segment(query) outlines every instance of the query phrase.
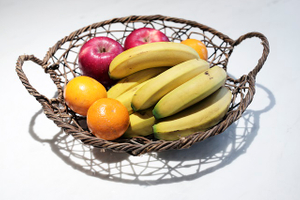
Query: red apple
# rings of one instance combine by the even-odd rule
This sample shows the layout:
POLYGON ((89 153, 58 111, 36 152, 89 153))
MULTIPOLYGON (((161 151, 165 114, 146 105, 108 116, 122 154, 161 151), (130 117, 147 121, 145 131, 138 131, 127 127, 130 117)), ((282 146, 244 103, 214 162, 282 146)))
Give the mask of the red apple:
POLYGON ((120 43, 108 37, 95 37, 86 42, 81 48, 79 54, 78 61, 79 67, 83 75, 91 77, 97 80, 107 88, 111 87, 116 81, 111 79, 108 74, 110 62, 119 54, 124 51, 124 50, 120 43))
POLYGON ((157 29, 144 27, 145 28, 140 28, 133 31, 127 36, 124 45, 124 49, 126 50, 131 48, 137 46, 148 43, 159 42, 169 42, 169 40, 167 36, 162 32, 158 30, 157 29))

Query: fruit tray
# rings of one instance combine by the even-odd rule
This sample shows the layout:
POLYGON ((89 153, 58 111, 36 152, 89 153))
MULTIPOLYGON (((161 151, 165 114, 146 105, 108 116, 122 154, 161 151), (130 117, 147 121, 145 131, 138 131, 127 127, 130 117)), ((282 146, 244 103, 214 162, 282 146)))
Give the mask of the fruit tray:
POLYGON ((188 148, 194 144, 201 141, 224 132, 230 125, 240 118, 253 99, 255 92, 255 83, 256 77, 267 59, 269 52, 269 44, 267 38, 262 34, 258 32, 252 32, 245 34, 234 40, 212 28, 194 21, 160 15, 142 16, 137 16, 136 15, 119 18, 114 18, 89 25, 75 31, 60 40, 53 46, 48 51, 43 59, 39 59, 33 55, 23 55, 19 56, 16 66, 16 71, 22 83, 30 94, 41 104, 45 115, 66 133, 71 135, 76 139, 87 145, 104 150, 111 150, 115 152, 124 152, 134 155, 140 155, 145 153, 172 150, 176 150, 188 148), (170 41, 179 42, 185 39, 190 38, 201 40, 206 46, 208 50, 208 61, 211 66, 217 65, 223 68, 227 71, 227 63, 235 47, 240 44, 243 40, 255 37, 260 39, 263 50, 261 57, 253 70, 237 79, 228 76, 225 85, 232 91, 232 100, 228 111, 225 116, 219 123, 208 130, 203 132, 196 132, 193 134, 174 141, 168 141, 155 139, 152 135, 144 137, 136 137, 129 139, 118 139, 111 141, 100 139, 94 136, 88 129, 86 125, 86 118, 75 113, 66 106, 63 96, 63 89, 66 83, 73 78, 81 74, 78 65, 78 53, 82 45, 88 40, 94 37, 101 36, 105 36, 113 38, 122 44, 127 35, 134 30, 143 27, 148 27, 158 29, 167 35, 170 41), (57 87, 57 94, 54 98, 49 98, 37 91, 30 83, 23 70, 24 61, 32 61, 41 67, 57 87))

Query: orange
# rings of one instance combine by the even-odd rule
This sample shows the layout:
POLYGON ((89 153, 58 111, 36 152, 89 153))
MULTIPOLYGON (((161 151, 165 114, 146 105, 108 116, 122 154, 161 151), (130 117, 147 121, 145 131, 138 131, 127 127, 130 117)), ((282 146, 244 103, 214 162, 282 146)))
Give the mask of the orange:
POLYGON ((207 48, 204 43, 203 44, 200 40, 194 39, 185 39, 187 40, 183 40, 181 43, 191 47, 196 50, 196 51, 199 55, 201 59, 206 60, 208 59, 208 53, 207 48))
POLYGON ((88 110, 91 105, 97 100, 101 98, 106 98, 107 96, 107 92, 105 88, 101 83, 94 79, 90 77, 86 76, 79 76, 74 78, 68 82, 64 89, 64 98, 66 103, 69 107, 72 110, 77 113, 81 115, 86 116, 88 110))
POLYGON ((89 129, 96 137, 107 140, 112 140, 116 139, 120 137, 124 134, 127 129, 129 125, 129 114, 127 109, 122 103, 117 100, 110 98, 103 98, 98 100, 94 103, 92 105, 89 109, 87 115, 87 124, 89 129))

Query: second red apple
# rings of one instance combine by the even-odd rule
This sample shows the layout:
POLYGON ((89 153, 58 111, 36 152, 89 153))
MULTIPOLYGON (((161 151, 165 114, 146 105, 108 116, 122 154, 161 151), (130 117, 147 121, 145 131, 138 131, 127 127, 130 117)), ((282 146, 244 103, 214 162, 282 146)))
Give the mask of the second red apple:
POLYGON ((134 47, 137 46, 144 44, 156 42, 169 42, 169 40, 167 36, 162 32, 158 30, 157 29, 144 27, 145 28, 142 28, 136 29, 129 34, 126 38, 124 45, 124 49, 126 50, 134 47))

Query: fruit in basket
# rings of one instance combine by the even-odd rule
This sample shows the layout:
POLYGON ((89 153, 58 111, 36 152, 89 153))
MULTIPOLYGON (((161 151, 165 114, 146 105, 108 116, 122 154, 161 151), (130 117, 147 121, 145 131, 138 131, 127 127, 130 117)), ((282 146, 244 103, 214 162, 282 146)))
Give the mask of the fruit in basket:
POLYGON ((93 103, 88 110, 87 117, 87 125, 92 134, 99 138, 106 140, 114 140, 122 136, 127 129, 129 125, 129 114, 125 106, 118 101, 114 99, 110 98, 102 98, 93 103))
POLYGON ((110 98, 116 98, 125 92, 136 86, 145 81, 155 76, 168 69, 168 67, 158 67, 156 68, 151 68, 140 71, 126 77, 120 80, 108 90, 107 95, 110 98))
POLYGON ((125 50, 141 45, 149 43, 158 42, 169 42, 169 40, 167 36, 162 32, 159 30, 153 28, 143 27, 144 28, 140 28, 136 29, 129 34, 126 38, 124 44, 124 48, 125 50))
POLYGON ((199 40, 195 39, 189 39, 191 38, 185 40, 184 39, 181 43, 191 47, 196 50, 199 55, 201 59, 207 60, 208 58, 208 53, 207 48, 203 42, 199 40))
POLYGON ((209 63, 201 59, 192 59, 187 61, 186 61, 174 66, 155 77, 153 79, 136 91, 132 99, 132 107, 134 111, 147 109, 153 106, 166 94, 197 75, 208 69, 209 69, 209 63))
POLYGON ((78 76, 69 81, 66 85, 64 89, 64 99, 69 108, 75 112, 81 115, 86 116, 87 112, 89 108, 96 100, 107 97, 107 93, 105 87, 100 83, 96 80, 90 77, 86 76, 78 76))
POLYGON ((208 69, 191 79, 176 88, 161 98, 155 106, 153 110, 153 113, 156 119, 159 119, 167 117, 177 113, 189 107, 202 100, 213 93, 217 90, 224 85, 225 81, 226 81, 227 75, 226 71, 222 68, 218 66, 213 67, 208 69))
POLYGON ((206 130, 220 122, 228 111, 231 101, 232 94, 230 90, 226 87, 222 87, 203 100, 181 112, 169 117, 164 119, 157 123, 153 127, 154 135, 157 139, 168 140, 177 140, 181 138, 192 134, 199 131, 206 131, 206 130))
POLYGON ((89 76, 97 80, 101 83, 107 88, 108 88, 116 82, 110 78, 108 74, 109 66, 112 60, 119 54, 124 50, 120 43, 108 37, 95 37, 86 42, 81 48, 78 57, 78 61, 79 67, 83 75, 89 76))
POLYGON ((109 67, 109 74, 112 79, 121 79, 136 72, 146 69, 150 68, 159 67, 171 67, 185 61, 192 59, 198 59, 200 58, 197 52, 192 48, 186 45, 180 43, 170 42, 156 42, 154 43, 150 43, 138 46, 134 48, 129 49, 121 53, 114 58, 109 67))
POLYGON ((124 134, 121 136, 125 138, 130 138, 140 136, 147 136, 151 134, 152 134, 152 126, 155 124, 156 120, 153 115, 152 113, 152 109, 149 109, 141 111, 132 113, 130 116, 130 124, 128 128, 124 134))

